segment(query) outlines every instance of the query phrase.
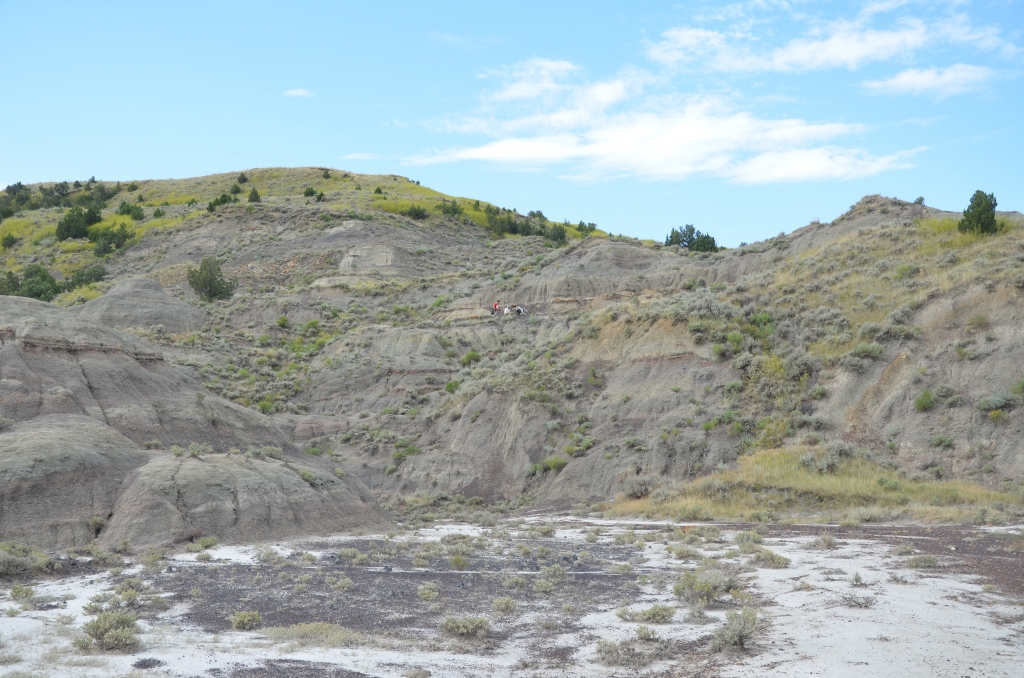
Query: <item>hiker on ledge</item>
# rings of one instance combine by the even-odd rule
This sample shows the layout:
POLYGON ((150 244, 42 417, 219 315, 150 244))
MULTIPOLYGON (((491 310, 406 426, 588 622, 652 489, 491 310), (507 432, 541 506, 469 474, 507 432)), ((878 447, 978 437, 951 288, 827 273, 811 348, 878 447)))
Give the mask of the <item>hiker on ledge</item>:
POLYGON ((492 306, 491 313, 491 315, 497 315, 499 307, 500 301, 499 299, 497 302, 496 300, 492 306))

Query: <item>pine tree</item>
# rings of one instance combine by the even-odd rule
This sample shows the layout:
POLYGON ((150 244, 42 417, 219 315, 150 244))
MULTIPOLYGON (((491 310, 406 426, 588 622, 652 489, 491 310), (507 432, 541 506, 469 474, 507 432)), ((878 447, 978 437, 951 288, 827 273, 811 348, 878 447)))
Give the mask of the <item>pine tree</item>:
POLYGON ((979 190, 974 193, 967 209, 963 213, 963 217, 958 224, 958 230, 962 233, 974 233, 991 234, 997 231, 997 225, 995 215, 995 209, 998 202, 993 194, 987 194, 979 190))
POLYGON ((253 186, 248 196, 248 203, 257 203, 261 202, 261 198, 255 186, 253 186))

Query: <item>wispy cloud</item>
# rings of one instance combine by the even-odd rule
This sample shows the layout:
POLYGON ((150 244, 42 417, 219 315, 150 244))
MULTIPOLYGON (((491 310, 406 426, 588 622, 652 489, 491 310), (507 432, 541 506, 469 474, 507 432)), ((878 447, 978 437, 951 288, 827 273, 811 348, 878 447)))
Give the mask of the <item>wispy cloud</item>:
POLYGON ((796 118, 765 118, 736 108, 725 98, 706 96, 656 98, 643 93, 653 77, 641 72, 629 72, 612 79, 590 83, 560 82, 558 101, 546 101, 528 111, 505 118, 484 120, 476 131, 472 129, 472 120, 460 124, 459 131, 485 133, 498 138, 480 145, 449 149, 410 159, 415 164, 473 161, 500 163, 525 168, 557 167, 577 178, 636 176, 657 180, 679 180, 701 175, 715 176, 742 183, 763 183, 855 178, 909 165, 909 153, 875 156, 863 150, 834 145, 835 139, 866 130, 863 125, 846 123, 816 123, 796 118))
POLYGON ((794 39, 785 45, 762 53, 738 45, 724 33, 700 28, 680 27, 667 30, 662 35, 662 40, 649 46, 648 55, 652 60, 665 65, 676 65, 700 61, 713 70, 732 72, 782 72, 842 68, 855 69, 872 61, 884 61, 910 53, 924 46, 930 37, 925 23, 918 20, 908 20, 899 27, 888 30, 866 29, 857 22, 839 22, 829 27, 825 34, 794 39))
POLYGON ((340 159, 347 160, 372 160, 377 159, 381 156, 371 153, 365 153, 355 152, 340 156, 340 159))
POLYGON ((560 91, 565 87, 562 83, 565 77, 578 70, 577 66, 567 61, 536 58, 524 61, 509 69, 504 69, 489 73, 509 80, 504 86, 492 95, 493 100, 502 101, 532 99, 560 91))
POLYGON ((295 89, 290 89, 282 92, 282 96, 289 97, 312 97, 313 93, 307 89, 301 88, 297 88, 295 89))
POLYGON ((890 20, 885 28, 876 28, 867 24, 877 15, 891 11, 907 3, 896 1, 870 4, 854 20, 840 20, 816 27, 778 47, 762 49, 753 36, 743 31, 724 32, 689 26, 672 27, 661 34, 661 39, 648 45, 647 56, 654 61, 667 66, 693 65, 721 72, 798 72, 835 68, 856 69, 869 63, 905 58, 932 46, 958 44, 969 45, 981 51, 994 51, 1004 56, 1014 56, 1021 51, 1002 37, 998 26, 973 27, 967 15, 954 15, 928 22, 911 16, 890 20))
POLYGON ((943 98, 980 89, 994 78, 995 74, 991 68, 965 64, 956 64, 946 68, 907 69, 887 79, 867 81, 862 84, 869 91, 876 94, 905 95, 928 95, 943 98))

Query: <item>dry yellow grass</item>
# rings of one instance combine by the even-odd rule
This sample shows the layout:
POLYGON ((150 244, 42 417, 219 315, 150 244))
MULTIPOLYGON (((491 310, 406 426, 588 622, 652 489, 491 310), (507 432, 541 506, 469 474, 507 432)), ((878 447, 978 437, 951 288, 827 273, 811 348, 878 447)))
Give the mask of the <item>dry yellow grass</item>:
POLYGON ((313 622, 296 624, 286 627, 273 627, 264 629, 263 633, 274 642, 281 643, 289 643, 299 647, 353 647, 365 644, 366 640, 362 634, 337 625, 323 622, 313 622))
POLYGON ((1019 495, 995 491, 962 481, 922 481, 910 480, 867 459, 856 457, 843 459, 835 473, 819 474, 800 465, 799 460, 810 448, 795 447, 765 451, 740 458, 735 469, 719 472, 676 488, 678 494, 665 500, 657 494, 638 500, 619 498, 608 510, 614 516, 641 515, 652 518, 698 516, 702 513, 725 519, 780 519, 792 517, 815 520, 852 520, 858 522, 893 519, 901 516, 931 522, 958 522, 972 518, 982 508, 996 511, 1024 505, 1019 495))

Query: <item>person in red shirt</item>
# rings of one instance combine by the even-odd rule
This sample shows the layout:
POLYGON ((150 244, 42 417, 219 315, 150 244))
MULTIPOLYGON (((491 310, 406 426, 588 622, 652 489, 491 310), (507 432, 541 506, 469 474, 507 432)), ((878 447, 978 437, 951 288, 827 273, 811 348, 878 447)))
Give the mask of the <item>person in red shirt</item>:
POLYGON ((491 314, 495 316, 498 312, 500 301, 500 300, 493 302, 491 314))

